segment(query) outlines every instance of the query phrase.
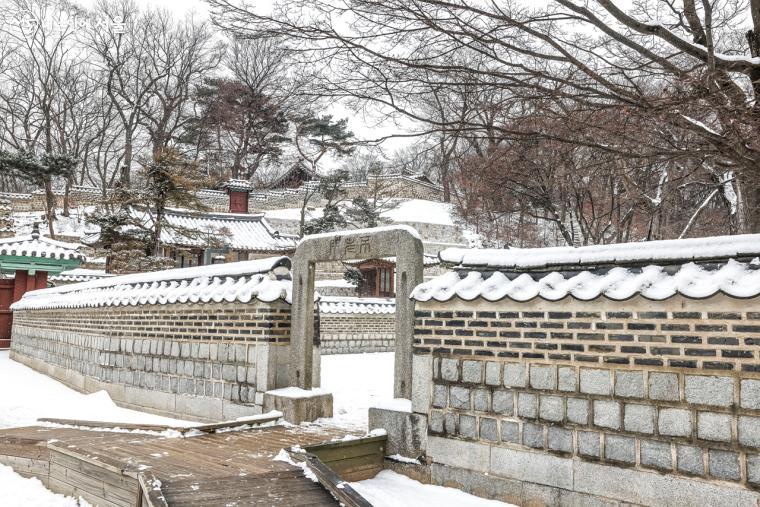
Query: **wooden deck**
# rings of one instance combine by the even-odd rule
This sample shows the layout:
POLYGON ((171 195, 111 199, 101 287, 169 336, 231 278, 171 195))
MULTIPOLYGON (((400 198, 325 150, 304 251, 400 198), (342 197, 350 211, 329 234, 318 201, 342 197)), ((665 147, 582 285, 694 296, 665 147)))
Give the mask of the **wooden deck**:
MULTIPOLYGON (((163 505, 175 506, 338 505, 334 497, 320 484, 305 477, 302 469, 286 462, 273 460, 281 450, 297 445, 305 448, 340 439, 348 433, 344 430, 319 426, 278 426, 224 431, 174 438, 142 432, 127 433, 59 427, 31 427, 0 430, 0 463, 11 465, 19 474, 38 477, 53 491, 83 498, 94 505, 124 507, 163 505)), ((327 446, 330 461, 340 454, 355 460, 357 456, 368 456, 378 448, 381 463, 384 443, 371 438, 356 440, 356 450, 347 452, 347 442, 336 443, 339 450, 327 446)), ((366 475, 372 468, 364 458, 359 473, 366 475)))

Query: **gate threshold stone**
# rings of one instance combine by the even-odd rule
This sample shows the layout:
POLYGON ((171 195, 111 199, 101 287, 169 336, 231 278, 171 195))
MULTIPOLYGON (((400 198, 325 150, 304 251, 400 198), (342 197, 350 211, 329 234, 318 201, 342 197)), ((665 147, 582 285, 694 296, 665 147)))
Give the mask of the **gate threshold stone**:
POLYGON ((314 421, 320 418, 331 418, 333 414, 333 395, 319 388, 309 389, 303 389, 295 387, 288 387, 269 391, 264 394, 264 411, 276 410, 282 413, 285 420, 290 423, 295 424, 314 421))

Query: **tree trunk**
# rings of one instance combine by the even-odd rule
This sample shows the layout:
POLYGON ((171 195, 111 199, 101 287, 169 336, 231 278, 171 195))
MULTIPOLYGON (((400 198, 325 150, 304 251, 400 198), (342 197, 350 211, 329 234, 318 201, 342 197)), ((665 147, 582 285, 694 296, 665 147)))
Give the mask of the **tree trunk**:
POLYGON ((743 203, 738 204, 744 206, 744 215, 743 226, 739 232, 747 234, 760 232, 760 182, 757 177, 753 177, 745 174, 742 192, 743 198, 743 203))
POLYGON ((63 213, 62 211, 63 216, 68 217, 70 216, 70 191, 72 182, 71 178, 67 178, 64 192, 63 209, 63 213))
POLYGON ((55 215, 55 207, 56 203, 55 196, 52 189, 51 177, 46 177, 44 181, 44 188, 46 200, 46 218, 48 222, 49 238, 55 239, 54 225, 55 215))

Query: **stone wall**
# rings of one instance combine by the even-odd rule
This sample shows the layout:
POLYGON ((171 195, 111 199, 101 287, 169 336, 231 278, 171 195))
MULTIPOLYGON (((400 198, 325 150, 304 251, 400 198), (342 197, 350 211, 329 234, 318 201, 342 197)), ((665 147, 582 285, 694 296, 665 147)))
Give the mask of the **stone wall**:
POLYGON ((226 419, 261 413, 264 391, 287 386, 290 334, 290 305, 283 302, 263 303, 255 300, 250 303, 169 304, 50 310, 14 311, 11 357, 51 376, 83 392, 92 392, 104 389, 121 405, 171 416, 208 421, 226 419))
POLYGON ((349 313, 341 314, 321 313, 319 328, 321 353, 327 355, 338 354, 382 352, 391 352, 395 350, 395 314, 371 314, 349 313))
POLYGON ((564 300, 554 303, 538 299, 525 303, 504 300, 492 303, 482 300, 417 303, 415 336, 413 412, 428 417, 427 455, 432 461, 432 481, 517 504, 535 502, 553 505, 588 504, 615 505, 621 502, 649 505, 758 505, 760 482, 760 299, 735 300, 720 294, 704 301, 676 297, 656 303, 637 296, 625 302, 564 300))

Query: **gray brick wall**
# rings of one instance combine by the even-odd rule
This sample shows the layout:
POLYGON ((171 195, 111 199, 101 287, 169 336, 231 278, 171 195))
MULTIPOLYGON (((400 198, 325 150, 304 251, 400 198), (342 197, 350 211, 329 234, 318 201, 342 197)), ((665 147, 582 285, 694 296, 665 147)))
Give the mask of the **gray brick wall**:
MULTIPOLYGON (((732 302, 720 297, 708 301, 663 303, 661 310, 653 311, 649 302, 534 302, 524 305, 511 301, 489 302, 418 303, 415 342, 415 364, 433 361, 430 369, 415 369, 415 386, 427 381, 432 394, 430 406, 413 400, 414 412, 429 414, 429 437, 488 445, 493 450, 504 446, 611 466, 688 477, 699 476, 703 482, 729 481, 747 489, 760 489, 760 376, 758 369, 760 334, 760 300, 732 302), (616 343, 616 334, 626 334, 626 339, 616 343), (684 332, 692 336, 688 341, 679 341, 684 332), (635 347, 626 353, 621 347, 635 347), (697 354, 688 350, 711 351, 697 354)), ((471 468, 463 459, 445 464, 471 468)))
POLYGON ((395 314, 333 314, 321 313, 319 319, 320 341, 321 353, 326 355, 339 354, 380 352, 389 352, 395 350, 395 314))
POLYGON ((264 392, 287 385, 288 357, 290 334, 290 306, 282 302, 266 303, 255 301, 251 303, 153 305, 88 309, 15 311, 11 343, 13 357, 81 389, 89 383, 107 389, 112 386, 137 390, 129 400, 118 398, 124 389, 109 391, 116 401, 180 416, 189 416, 213 420, 235 414, 235 410, 221 410, 222 405, 238 405, 243 414, 261 412, 264 392), (176 397, 207 399, 209 403, 194 402, 196 407, 177 404, 176 397))

